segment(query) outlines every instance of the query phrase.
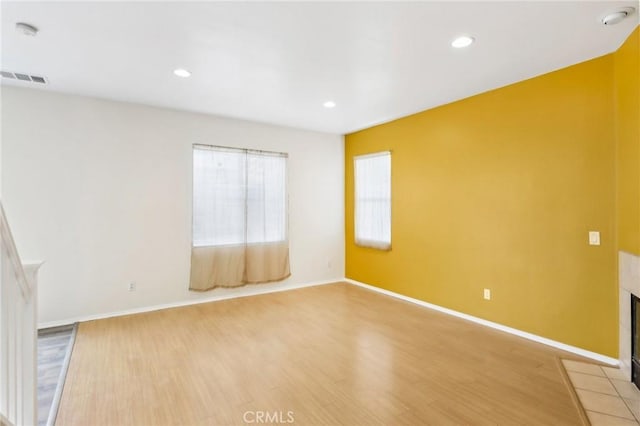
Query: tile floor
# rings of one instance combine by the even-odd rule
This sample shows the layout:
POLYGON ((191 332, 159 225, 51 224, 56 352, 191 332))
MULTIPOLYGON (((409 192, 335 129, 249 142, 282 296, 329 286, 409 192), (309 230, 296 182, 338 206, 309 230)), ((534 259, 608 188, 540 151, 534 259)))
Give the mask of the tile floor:
POLYGON ((38 408, 38 426, 45 426, 54 422, 58 402, 56 398, 59 397, 64 381, 66 370, 65 361, 68 357, 73 345, 73 332, 74 326, 66 326, 48 329, 38 330, 38 384, 37 388, 38 408))
POLYGON ((568 360, 561 360, 592 426, 622 426, 626 425, 635 426, 640 425, 640 391, 625 376, 619 369, 581 362, 568 360))

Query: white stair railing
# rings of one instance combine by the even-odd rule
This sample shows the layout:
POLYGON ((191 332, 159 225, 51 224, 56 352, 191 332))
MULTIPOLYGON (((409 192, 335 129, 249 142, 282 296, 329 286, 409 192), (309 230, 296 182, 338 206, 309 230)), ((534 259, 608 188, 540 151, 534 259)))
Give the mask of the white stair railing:
POLYGON ((1 239, 0 284, 0 422, 13 426, 32 425, 37 424, 37 273, 40 263, 22 264, 19 257, 4 211, 0 202, 0 235, 1 239))

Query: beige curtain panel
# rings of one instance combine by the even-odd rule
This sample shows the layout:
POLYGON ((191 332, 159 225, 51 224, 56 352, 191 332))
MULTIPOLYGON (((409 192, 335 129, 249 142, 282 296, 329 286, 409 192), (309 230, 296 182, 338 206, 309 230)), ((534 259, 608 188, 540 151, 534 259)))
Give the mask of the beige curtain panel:
POLYGON ((248 284, 279 281, 290 276, 288 243, 278 243, 225 247, 196 247, 192 249, 190 290, 203 291, 219 287, 236 287, 248 284))
POLYGON ((191 261, 190 290, 204 291, 220 287, 236 287, 248 284, 272 282, 282 280, 290 276, 287 217, 286 154, 197 145, 194 145, 193 177, 193 242, 191 261))

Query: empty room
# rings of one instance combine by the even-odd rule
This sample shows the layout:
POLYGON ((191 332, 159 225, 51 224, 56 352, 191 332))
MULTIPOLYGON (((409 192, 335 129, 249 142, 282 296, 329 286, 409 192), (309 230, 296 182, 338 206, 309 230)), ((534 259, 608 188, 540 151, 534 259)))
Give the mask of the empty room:
POLYGON ((1 1, 0 90, 0 426, 185 425, 640 425, 640 26, 638 1, 210 2, 167 2, 1 1))

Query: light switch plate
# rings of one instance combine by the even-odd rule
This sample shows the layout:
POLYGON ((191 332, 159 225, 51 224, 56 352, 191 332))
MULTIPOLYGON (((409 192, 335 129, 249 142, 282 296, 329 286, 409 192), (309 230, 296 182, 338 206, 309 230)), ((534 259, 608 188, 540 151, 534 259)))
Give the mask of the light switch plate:
POLYGON ((600 233, 597 231, 589 231, 589 244, 592 245, 600 245, 600 233))

